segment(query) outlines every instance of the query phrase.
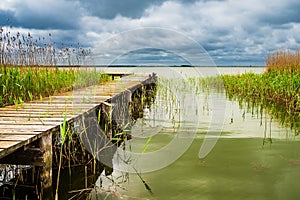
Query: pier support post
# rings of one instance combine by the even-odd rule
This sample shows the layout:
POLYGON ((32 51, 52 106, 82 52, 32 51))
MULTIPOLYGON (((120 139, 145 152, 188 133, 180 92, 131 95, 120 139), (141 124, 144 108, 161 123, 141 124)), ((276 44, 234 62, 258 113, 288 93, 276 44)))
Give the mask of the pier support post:
POLYGON ((105 102, 104 101, 101 105, 102 115, 103 113, 103 118, 102 118, 100 126, 102 127, 104 132, 109 139, 112 139, 113 134, 112 131, 112 115, 113 105, 109 103, 105 102))
MULTIPOLYGON (((41 169, 40 171, 41 189, 43 192, 44 194, 46 191, 47 196, 52 194, 53 194, 51 190, 52 190, 52 159, 53 155, 52 150, 52 133, 49 133, 41 138, 39 141, 39 145, 40 149, 44 152, 43 157, 44 162, 44 166, 39 169, 41 169)), ((47 197, 45 198, 48 199, 47 197)))

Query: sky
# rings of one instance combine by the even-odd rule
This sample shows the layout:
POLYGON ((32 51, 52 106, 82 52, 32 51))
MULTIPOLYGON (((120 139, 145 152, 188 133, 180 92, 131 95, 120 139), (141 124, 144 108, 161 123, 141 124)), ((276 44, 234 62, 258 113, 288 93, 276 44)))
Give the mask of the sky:
POLYGON ((33 37, 44 36, 58 44, 79 46, 92 49, 94 64, 133 64, 174 65, 188 64, 197 65, 265 65, 266 56, 276 51, 289 49, 293 50, 300 49, 300 6, 299 0, 197 0, 118 0, 0 0, 0 25, 6 31, 26 33, 30 32, 33 37))

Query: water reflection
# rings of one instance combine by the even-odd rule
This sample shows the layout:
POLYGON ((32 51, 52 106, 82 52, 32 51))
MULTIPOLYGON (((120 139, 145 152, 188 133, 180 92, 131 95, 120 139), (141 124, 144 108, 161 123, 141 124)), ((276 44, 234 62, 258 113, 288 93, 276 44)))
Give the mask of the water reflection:
MULTIPOLYGON (((296 125, 299 121, 289 121, 294 126, 287 126, 277 116, 272 107, 254 102, 244 101, 240 99, 227 99, 224 108, 212 107, 212 98, 225 99, 226 95, 224 91, 211 90, 207 92, 203 91, 199 92, 202 88, 194 90, 193 96, 197 96, 197 105, 194 110, 197 116, 197 122, 193 121, 189 126, 195 128, 196 134, 191 146, 173 163, 156 171, 141 174, 141 178, 137 173, 126 174, 126 181, 119 183, 117 187, 106 187, 112 190, 99 189, 99 183, 104 177, 98 179, 98 187, 90 195, 90 199, 104 198, 111 199, 210 199, 295 199, 300 198, 300 192, 296 187, 299 179, 300 159, 300 139, 298 135, 299 130, 296 125), (198 159, 198 153, 211 121, 213 109, 225 109, 224 123, 222 133, 218 141, 208 156, 203 159, 198 159), (143 181, 151 188, 152 194, 146 188, 143 181)), ((144 135, 144 137, 137 137, 127 142, 126 148, 133 152, 144 152, 146 143, 146 152, 155 152, 165 147, 177 136, 178 128, 184 126, 182 123, 183 119, 179 112, 183 112, 184 106, 179 108, 173 105, 160 106, 165 99, 161 96, 157 96, 153 106, 150 111, 146 109, 147 117, 141 119, 131 130, 144 135), (149 134, 146 129, 150 127, 158 127, 156 134, 149 134), (171 115, 160 115, 163 109, 171 115)), ((118 176, 123 173, 122 170, 113 172, 111 180, 105 183, 112 186, 118 176)), ((185 129, 180 133, 188 133, 189 129, 185 129)), ((284 116, 281 111, 277 110, 279 116, 284 116)), ((187 101, 183 101, 181 105, 188 105, 187 101)), ((170 102, 169 98, 166 102, 170 102)))
POLYGON ((259 100, 257 99, 252 99, 244 98, 240 96, 234 95, 229 91, 227 91, 227 95, 230 100, 239 102, 240 108, 244 110, 252 113, 252 115, 257 115, 261 119, 260 121, 262 126, 263 121, 265 121, 268 119, 262 119, 268 117, 271 124, 273 119, 282 126, 283 126, 289 129, 295 133, 293 133, 296 137, 300 132, 300 118, 299 113, 295 112, 296 113, 290 113, 286 110, 284 106, 276 105, 268 103, 268 101, 264 99, 259 100))

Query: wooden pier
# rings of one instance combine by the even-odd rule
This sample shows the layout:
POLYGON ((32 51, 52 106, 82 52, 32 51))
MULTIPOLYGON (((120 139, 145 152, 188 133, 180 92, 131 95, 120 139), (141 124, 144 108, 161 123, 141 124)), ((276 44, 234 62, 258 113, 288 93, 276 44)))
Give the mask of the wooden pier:
MULTIPOLYGON (((53 199, 53 187, 55 187, 55 178, 58 167, 63 166, 71 168, 69 163, 73 162, 73 166, 82 166, 85 174, 87 168, 95 175, 104 171, 106 175, 112 173, 111 165, 98 160, 98 158, 104 155, 108 160, 112 159, 114 152, 124 138, 115 138, 130 136, 122 135, 123 127, 127 127, 138 118, 142 116, 144 106, 148 106, 147 102, 153 102, 154 94, 149 91, 156 91, 155 86, 157 78, 155 74, 145 75, 141 75, 114 73, 111 81, 102 84, 74 90, 34 101, 21 103, 17 105, 13 105, 0 108, 0 164, 10 164, 15 167, 26 165, 31 165, 31 173, 25 172, 25 174, 36 173, 31 178, 24 180, 23 175, 19 175, 11 181, 1 180, 0 193, 0 198, 8 197, 11 198, 14 192, 24 198, 43 199, 43 194, 49 197, 45 199, 53 199), (70 140, 62 145, 62 137, 60 132, 63 124, 67 124, 68 129, 79 132, 66 140, 70 140), (103 139, 113 144, 113 148, 101 154, 93 151, 103 139), (84 141, 88 141, 91 137, 94 141, 93 147, 88 144, 84 144, 84 141), (60 153, 64 153, 62 163, 59 157, 60 153), (79 156, 70 162, 74 155, 79 156), (77 134, 83 130, 86 134, 77 134), (102 133, 98 134, 100 128, 102 133), (71 150, 66 153, 66 149, 71 150), (116 80, 115 77, 121 77, 116 80), (71 156, 69 153, 75 153, 71 156), (26 192, 29 189, 33 191, 26 192)), ((87 179, 84 184, 86 188, 87 179)))
MULTIPOLYGON (((50 133, 58 130, 66 117, 67 122, 69 122, 85 113, 106 102, 123 92, 128 91, 133 91, 134 89, 153 82, 153 77, 149 75, 130 75, 107 83, 60 94, 39 100, 0 108, 0 160, 19 149, 22 148, 26 149, 27 145, 43 137, 50 133)), ((118 74, 119 77, 124 75, 118 74)))

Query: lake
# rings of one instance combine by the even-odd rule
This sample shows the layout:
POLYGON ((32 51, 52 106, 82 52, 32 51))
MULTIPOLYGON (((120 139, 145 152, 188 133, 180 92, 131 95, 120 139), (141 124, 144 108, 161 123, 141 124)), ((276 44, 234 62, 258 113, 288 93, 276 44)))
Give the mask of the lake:
POLYGON ((144 110, 144 117, 137 120, 135 125, 126 131, 132 135, 132 139, 125 142, 124 146, 118 150, 113 160, 115 169, 113 174, 108 177, 101 175, 97 180, 95 189, 89 194, 89 199, 148 199, 152 200, 169 199, 177 200, 222 199, 300 199, 300 193, 297 182, 300 178, 300 137, 296 135, 297 131, 284 126, 279 120, 269 114, 267 109, 263 109, 259 106, 249 104, 242 102, 228 100, 224 91, 220 90, 200 88, 197 82, 187 82, 186 80, 192 77, 204 77, 227 73, 234 74, 247 72, 262 73, 264 68, 255 67, 249 68, 244 67, 192 68, 136 68, 103 68, 102 70, 112 72, 144 72, 149 73, 156 72, 163 79, 159 81, 155 102, 144 110))
MULTIPOLYGON (((224 74, 236 74, 248 72, 263 73, 265 69, 261 67, 108 67, 102 67, 96 69, 108 72, 141 73, 157 73, 159 77, 153 101, 145 106, 140 118, 136 119, 134 126, 128 126, 124 131, 133 138, 125 141, 114 155, 113 161, 114 173, 106 177, 104 173, 99 176, 97 172, 90 173, 92 164, 62 169, 60 176, 59 189, 59 199, 86 199, 86 192, 89 193, 87 198, 93 200, 99 199, 112 200, 128 200, 141 199, 158 200, 239 199, 299 199, 298 181, 300 177, 300 143, 299 130, 290 128, 284 119, 269 114, 268 108, 248 102, 229 100, 221 84, 213 87, 207 87, 201 84, 200 77, 209 77, 224 74)), ((55 187, 43 192, 43 199, 54 199, 55 187)), ((14 173, 7 173, 5 168, 2 178, 12 178, 14 173)), ((58 175, 57 169, 53 169, 53 180, 54 186, 58 175)), ((6 169, 14 172, 19 171, 18 167, 6 169)), ((35 190, 31 193, 35 197, 35 190)), ((32 197, 25 195, 25 199, 32 197)))

